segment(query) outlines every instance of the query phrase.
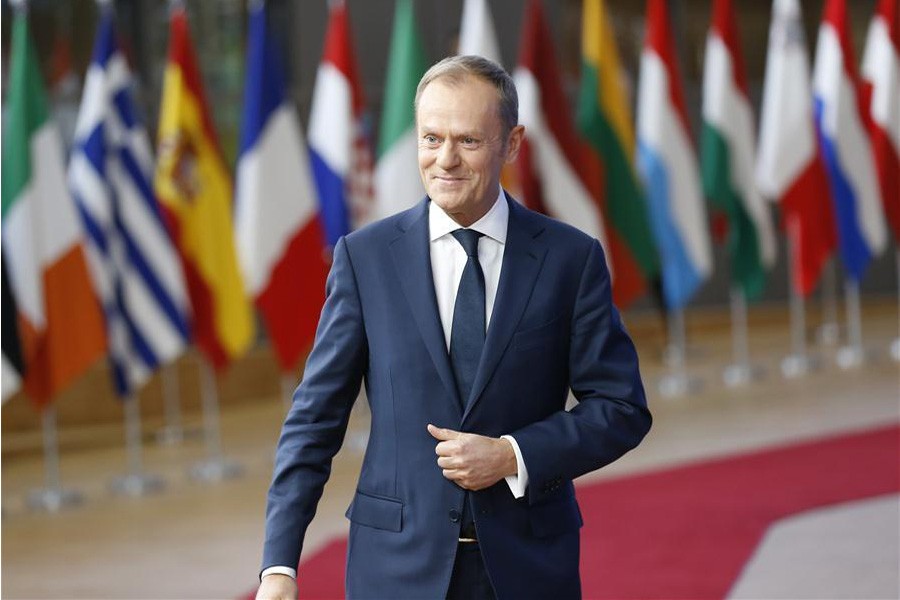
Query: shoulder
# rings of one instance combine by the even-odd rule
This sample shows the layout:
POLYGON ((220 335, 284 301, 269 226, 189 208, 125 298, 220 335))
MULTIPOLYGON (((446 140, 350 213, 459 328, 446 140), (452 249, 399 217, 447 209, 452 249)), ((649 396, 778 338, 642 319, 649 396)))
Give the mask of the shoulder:
POLYGON ((510 196, 510 223, 519 225, 531 230, 536 238, 555 247, 562 247, 586 251, 590 249, 594 244, 600 244, 597 240, 579 229, 547 215, 537 212, 526 207, 510 196))
POLYGON ((427 198, 411 208, 368 224, 352 232, 345 237, 346 243, 350 246, 356 248, 369 246, 375 244, 389 242, 401 235, 420 219, 427 218, 427 198))

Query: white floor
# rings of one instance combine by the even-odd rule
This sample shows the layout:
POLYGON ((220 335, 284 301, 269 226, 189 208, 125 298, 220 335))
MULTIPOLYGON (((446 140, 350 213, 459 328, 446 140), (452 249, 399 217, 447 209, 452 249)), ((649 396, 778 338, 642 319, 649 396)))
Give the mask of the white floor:
POLYGON ((779 599, 784 598, 807 599, 897 599, 900 595, 900 495, 891 495, 812 511, 786 519, 774 525, 768 532, 728 596, 737 599, 779 599))

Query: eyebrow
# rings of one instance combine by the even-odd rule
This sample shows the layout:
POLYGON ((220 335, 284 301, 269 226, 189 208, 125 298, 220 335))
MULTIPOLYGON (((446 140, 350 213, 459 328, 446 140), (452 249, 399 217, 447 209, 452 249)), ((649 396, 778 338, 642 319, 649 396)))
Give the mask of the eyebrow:
MULTIPOLYGON (((464 138, 485 139, 485 136, 479 133, 471 131, 460 132, 452 133, 449 137, 457 139, 464 138)), ((440 137, 448 137, 442 133, 426 126, 421 126, 419 134, 420 136, 433 135, 440 137)))

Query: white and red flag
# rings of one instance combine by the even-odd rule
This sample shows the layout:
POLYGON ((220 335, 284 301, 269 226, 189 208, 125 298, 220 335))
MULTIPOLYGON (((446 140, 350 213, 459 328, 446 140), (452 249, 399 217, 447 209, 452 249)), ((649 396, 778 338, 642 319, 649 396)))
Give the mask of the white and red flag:
POLYGON ((868 109, 871 120, 870 131, 874 157, 880 183, 885 214, 893 233, 895 242, 900 243, 900 2, 896 0, 881 0, 871 22, 862 62, 863 93, 866 100, 864 106, 868 109))
POLYGON ((791 241, 791 267, 794 289, 806 296, 817 286, 824 266, 834 251, 837 241, 830 192, 815 128, 808 57, 799 2, 795 0, 774 0, 770 29, 762 100, 756 169, 756 183, 763 194, 780 205, 785 229, 791 241))
POLYGON ((518 64, 514 76, 519 96, 519 122, 525 126, 525 137, 517 163, 519 180, 522 187, 522 200, 524 204, 578 228, 605 244, 606 237, 599 198, 593 198, 586 185, 585 163, 581 158, 584 148, 576 134, 563 89, 550 34, 539 1, 531 0, 526 11, 518 64))

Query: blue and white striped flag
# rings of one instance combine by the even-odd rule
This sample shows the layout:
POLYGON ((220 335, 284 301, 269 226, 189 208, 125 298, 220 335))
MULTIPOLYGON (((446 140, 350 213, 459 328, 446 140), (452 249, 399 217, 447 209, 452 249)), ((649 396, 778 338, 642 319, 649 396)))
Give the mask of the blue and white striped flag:
POLYGON ((111 8, 103 8, 91 63, 87 73, 68 172, 69 184, 85 227, 91 274, 105 313, 110 359, 117 392, 125 397, 144 383, 157 367, 177 357, 183 350, 189 337, 189 303, 180 260, 172 242, 152 187, 153 160, 149 138, 137 115, 131 95, 131 76, 124 56, 118 46, 111 8))

